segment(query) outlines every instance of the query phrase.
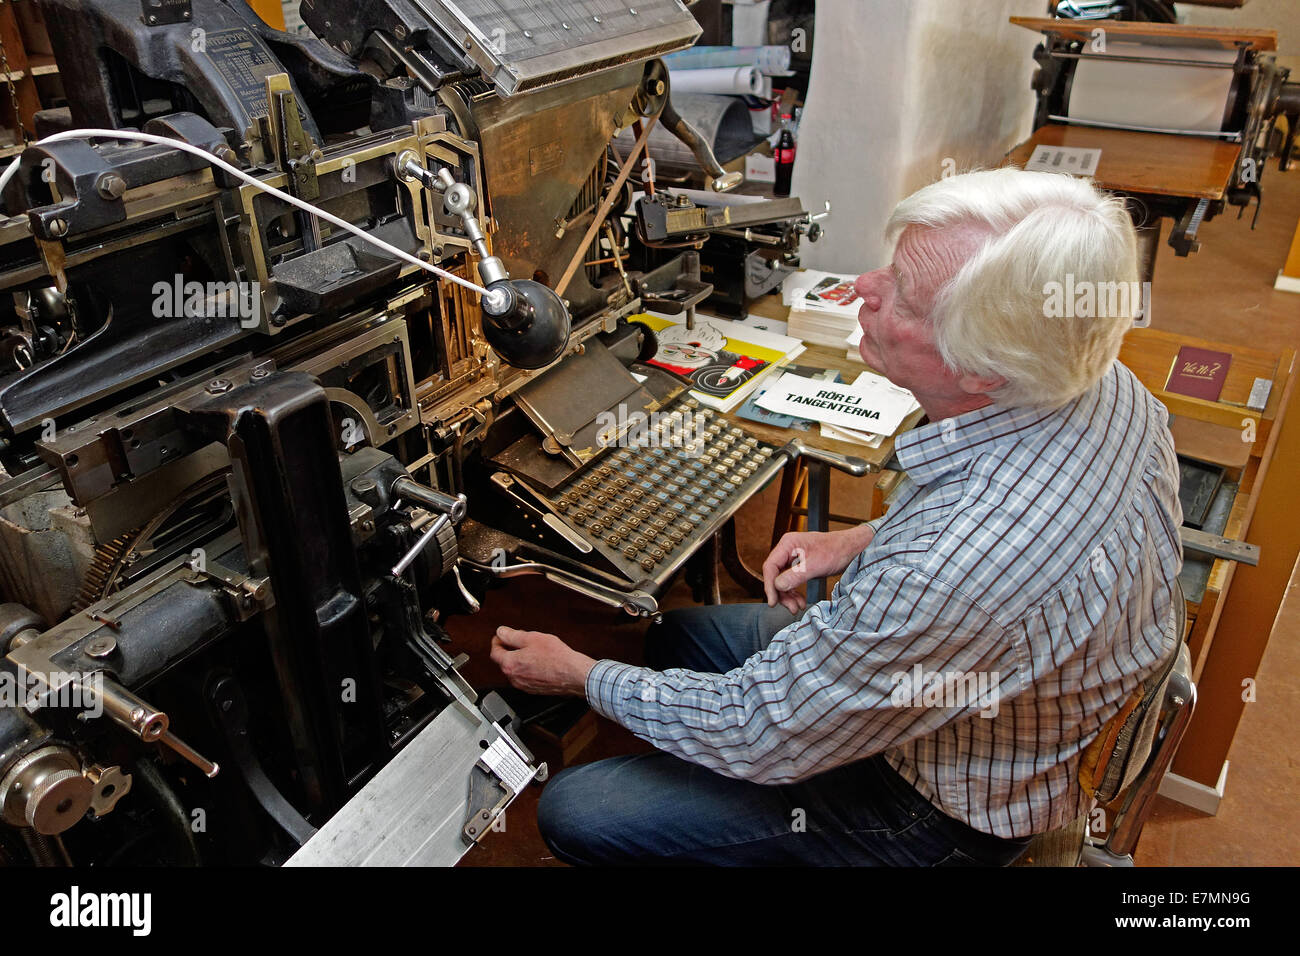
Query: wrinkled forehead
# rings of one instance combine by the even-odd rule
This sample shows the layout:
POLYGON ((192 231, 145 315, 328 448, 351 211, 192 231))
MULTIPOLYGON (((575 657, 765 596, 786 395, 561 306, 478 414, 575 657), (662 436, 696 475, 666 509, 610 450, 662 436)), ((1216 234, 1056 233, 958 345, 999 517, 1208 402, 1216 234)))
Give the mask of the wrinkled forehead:
POLYGON ((916 309, 924 310, 928 308, 937 293, 994 234, 991 228, 982 223, 965 222, 937 227, 909 225, 899 234, 890 265, 902 293, 916 309))

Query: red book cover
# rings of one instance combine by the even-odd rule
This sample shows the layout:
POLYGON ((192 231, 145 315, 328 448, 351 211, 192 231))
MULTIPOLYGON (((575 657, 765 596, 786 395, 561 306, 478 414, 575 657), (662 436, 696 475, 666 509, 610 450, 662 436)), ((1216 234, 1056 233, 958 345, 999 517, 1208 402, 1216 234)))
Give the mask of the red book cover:
POLYGON ((1221 393, 1231 361, 1231 354, 1188 346, 1183 346, 1177 353, 1165 386, 1165 391, 1174 392, 1209 401, 1217 401, 1221 393))

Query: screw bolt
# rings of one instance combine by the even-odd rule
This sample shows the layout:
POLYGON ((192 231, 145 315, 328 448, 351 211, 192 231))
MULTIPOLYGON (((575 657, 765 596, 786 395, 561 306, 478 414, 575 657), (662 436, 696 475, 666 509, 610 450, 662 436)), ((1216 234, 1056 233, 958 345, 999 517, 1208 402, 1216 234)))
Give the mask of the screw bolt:
POLYGON ((87 656, 98 659, 101 659, 109 656, 116 650, 117 646, 115 639, 110 636, 104 636, 91 641, 87 647, 85 652, 87 656))
POLYGON ((227 392, 232 388, 232 384, 230 380, 221 378, 210 380, 205 389, 208 394, 221 394, 227 392))
POLYGON ((97 191, 102 198, 110 200, 119 199, 126 191, 127 185, 122 177, 115 173, 107 173, 99 177, 96 186, 97 191))

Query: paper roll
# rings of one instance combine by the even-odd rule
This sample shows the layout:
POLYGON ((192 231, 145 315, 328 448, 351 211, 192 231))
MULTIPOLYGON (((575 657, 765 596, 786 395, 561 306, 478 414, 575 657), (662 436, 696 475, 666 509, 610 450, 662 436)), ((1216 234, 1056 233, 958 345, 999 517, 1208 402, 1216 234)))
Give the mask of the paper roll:
POLYGON ((762 96, 764 88, 764 75, 754 66, 740 66, 682 70, 670 69, 670 83, 672 92, 762 96))
POLYGON ((1222 63, 1233 63, 1237 54, 1232 50, 1152 46, 1140 44, 1111 42, 1103 55, 1078 61, 1072 82, 1067 116, 1071 119, 1133 128, 1185 132, 1215 133, 1221 131, 1234 74, 1233 70, 1172 64, 1107 61, 1105 57, 1126 56, 1222 63))

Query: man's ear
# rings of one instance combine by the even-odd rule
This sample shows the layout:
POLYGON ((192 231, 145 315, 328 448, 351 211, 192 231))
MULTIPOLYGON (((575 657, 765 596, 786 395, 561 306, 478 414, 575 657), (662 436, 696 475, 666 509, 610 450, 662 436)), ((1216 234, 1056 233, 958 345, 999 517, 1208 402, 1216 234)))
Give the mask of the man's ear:
POLYGON ((958 377, 957 386, 965 393, 974 395, 987 394, 1005 385, 1007 380, 1001 376, 983 376, 969 374, 958 377))

